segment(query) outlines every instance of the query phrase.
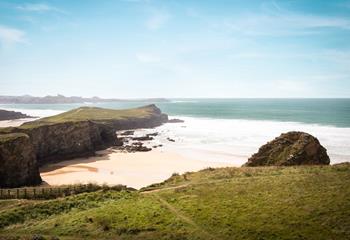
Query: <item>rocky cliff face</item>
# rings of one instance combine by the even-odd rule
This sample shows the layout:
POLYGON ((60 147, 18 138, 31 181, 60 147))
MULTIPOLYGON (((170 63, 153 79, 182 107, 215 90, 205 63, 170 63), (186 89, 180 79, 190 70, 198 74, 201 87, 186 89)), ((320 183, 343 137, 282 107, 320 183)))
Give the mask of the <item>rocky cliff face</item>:
POLYGON ((0 187, 17 187, 25 185, 33 185, 38 184, 42 181, 39 173, 34 150, 31 143, 28 135, 21 133, 15 133, 13 134, 5 134, 0 136, 0 187))
POLYGON ((68 159, 76 157, 88 156, 93 155, 96 150, 99 150, 118 143, 117 137, 113 128, 107 125, 100 124, 89 121, 81 121, 79 122, 67 122, 41 126, 34 128, 21 130, 29 135, 36 155, 39 166, 50 162, 68 159))
POLYGON ((248 161, 244 166, 265 166, 274 165, 278 166, 301 165, 310 165, 329 164, 330 160, 326 150, 319 142, 318 139, 307 133, 301 132, 290 132, 282 134, 276 138, 272 141, 260 147, 259 151, 251 156, 248 161))

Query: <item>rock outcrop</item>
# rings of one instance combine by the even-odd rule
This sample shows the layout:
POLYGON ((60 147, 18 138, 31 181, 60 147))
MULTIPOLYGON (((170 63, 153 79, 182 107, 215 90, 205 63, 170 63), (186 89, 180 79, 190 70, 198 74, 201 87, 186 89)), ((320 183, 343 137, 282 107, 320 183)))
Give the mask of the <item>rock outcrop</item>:
POLYGON ((299 132, 293 131, 286 133, 282 134, 278 137, 259 148, 259 151, 251 156, 248 161, 244 166, 279 166, 302 165, 314 165, 329 164, 330 160, 326 150, 320 143, 318 139, 309 134, 304 132, 299 132))
POLYGON ((40 178, 38 171, 38 167, 51 162, 55 162, 68 159, 93 155, 96 150, 100 150, 112 146, 119 146, 123 144, 117 137, 116 131, 123 130, 141 128, 152 128, 160 125, 168 120, 167 115, 162 113, 155 105, 149 105, 141 108, 126 110, 115 110, 96 108, 81 108, 73 110, 63 114, 23 124, 19 127, 6 128, 0 130, 0 137, 2 137, 19 134, 22 138, 16 138, 9 144, 4 145, 1 157, 6 164, 2 165, 0 170, 4 172, 12 171, 12 167, 22 169, 18 172, 25 171, 32 172, 31 176, 38 175, 32 179, 28 178, 24 178, 17 183, 9 181, 10 175, 2 175, 1 181, 10 183, 5 186, 11 187, 37 183, 40 178), (28 160, 23 160, 23 155, 28 155, 28 160), (27 161, 33 161, 33 164, 27 165, 27 161), (13 165, 7 163, 13 161, 13 165), (36 172, 30 168, 36 168, 36 172), (32 153, 28 153, 30 148, 32 153), (25 142, 23 146, 20 145, 25 142))
POLYGON ((21 133, 14 133, 12 134, 8 134, 0 135, 0 187, 17 187, 25 185, 33 185, 41 183, 41 178, 38 169, 35 153, 31 143, 28 135, 21 133))
POLYGON ((3 110, 0 109, 0 121, 5 120, 9 120, 25 118, 32 118, 32 117, 27 115, 20 112, 11 111, 3 110))
POLYGON ((184 123, 184 120, 179 119, 175 118, 176 119, 170 119, 169 118, 168 123, 184 123))

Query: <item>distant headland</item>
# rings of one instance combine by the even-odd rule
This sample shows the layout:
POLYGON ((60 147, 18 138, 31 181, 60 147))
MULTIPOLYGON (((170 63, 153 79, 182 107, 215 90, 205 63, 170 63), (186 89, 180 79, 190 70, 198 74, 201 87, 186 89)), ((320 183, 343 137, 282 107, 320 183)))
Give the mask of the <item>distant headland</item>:
POLYGON ((0 104, 53 104, 76 103, 82 103, 89 102, 93 103, 102 102, 136 102, 140 101, 145 102, 168 102, 169 100, 162 98, 156 98, 134 99, 118 99, 112 98, 108 99, 98 97, 84 98, 86 97, 75 96, 67 97, 63 95, 58 94, 55 96, 48 95, 43 97, 37 97, 29 95, 15 96, 0 96, 0 104))

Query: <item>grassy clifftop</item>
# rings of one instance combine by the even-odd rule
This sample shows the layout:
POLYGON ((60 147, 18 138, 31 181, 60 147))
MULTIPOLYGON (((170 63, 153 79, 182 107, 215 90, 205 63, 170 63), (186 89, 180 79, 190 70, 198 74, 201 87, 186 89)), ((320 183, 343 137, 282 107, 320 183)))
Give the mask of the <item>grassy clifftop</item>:
POLYGON ((153 104, 142 107, 122 110, 109 109, 94 107, 82 107, 71 110, 54 116, 44 118, 24 124, 20 127, 27 128, 49 124, 77 121, 83 121, 87 120, 96 121, 104 121, 119 120, 133 118, 146 118, 151 116, 154 114, 160 114, 159 109, 153 104))
POLYGON ((350 234, 350 164, 332 166, 271 167, 251 168, 232 168, 210 169, 182 175, 175 174, 165 182, 148 187, 138 192, 127 192, 104 191, 45 201, 12 201, 0 202, 0 237, 11 236, 30 237, 37 233, 46 237, 57 236, 61 239, 252 239, 347 239, 350 234))
POLYGON ((0 134, 0 144, 3 143, 15 140, 15 139, 23 137, 29 137, 25 134, 21 133, 11 133, 7 134, 0 134))

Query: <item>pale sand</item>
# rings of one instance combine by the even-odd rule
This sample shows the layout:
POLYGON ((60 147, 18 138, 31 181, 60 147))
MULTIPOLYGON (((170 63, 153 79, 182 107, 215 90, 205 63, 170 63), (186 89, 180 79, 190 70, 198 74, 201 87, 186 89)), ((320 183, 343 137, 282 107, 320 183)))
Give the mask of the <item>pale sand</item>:
POLYGON ((179 173, 183 173, 187 171, 197 171, 209 167, 218 167, 233 166, 233 164, 216 162, 209 162, 186 158, 177 153, 163 150, 164 149, 155 149, 149 152, 123 153, 114 151, 110 149, 98 152, 99 156, 87 158, 82 158, 51 164, 40 169, 42 179, 49 185, 57 185, 79 183, 89 183, 89 182, 101 184, 105 183, 110 185, 121 184, 138 189, 142 187, 147 186, 153 183, 162 182, 171 176, 174 172, 179 173))

